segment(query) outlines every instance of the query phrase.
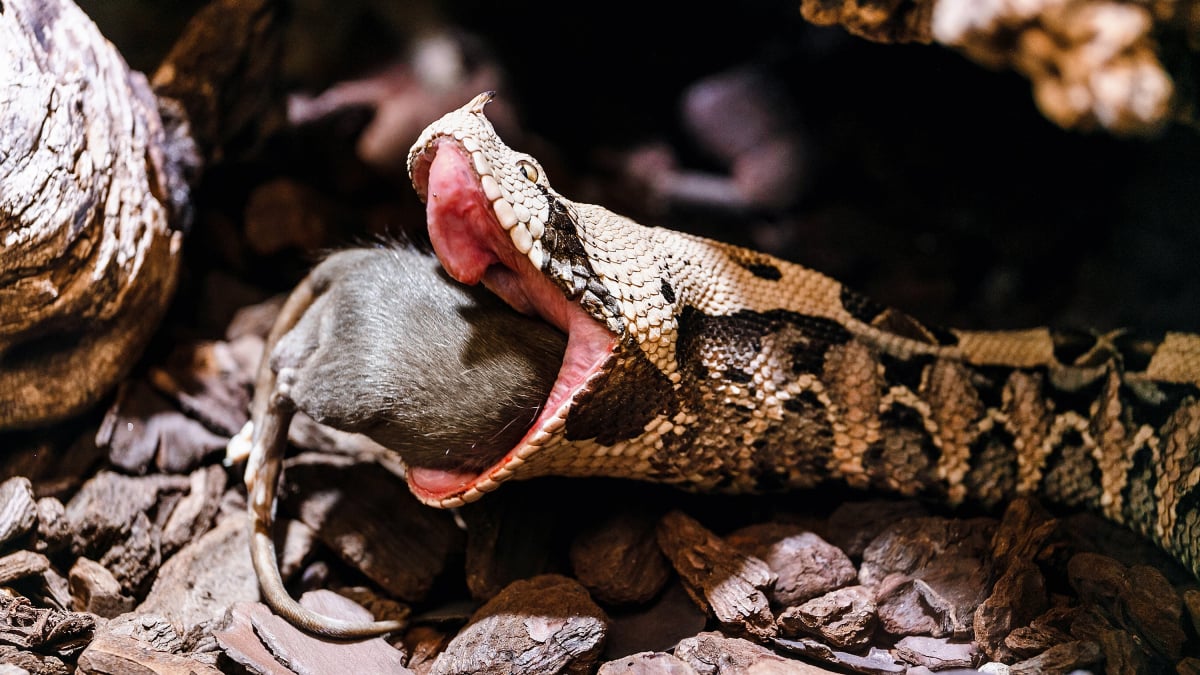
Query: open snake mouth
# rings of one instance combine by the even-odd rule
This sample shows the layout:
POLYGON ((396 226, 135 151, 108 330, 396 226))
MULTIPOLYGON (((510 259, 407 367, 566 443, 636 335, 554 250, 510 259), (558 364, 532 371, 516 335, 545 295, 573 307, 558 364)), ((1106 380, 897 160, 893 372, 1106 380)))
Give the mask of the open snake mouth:
POLYGON ((425 503, 452 507, 472 500, 494 489, 531 455, 562 431, 571 404, 612 356, 618 337, 564 294, 532 261, 515 247, 508 233, 500 224, 492 202, 485 193, 470 153, 453 137, 443 136, 434 139, 415 160, 412 173, 413 184, 426 203, 428 229, 433 249, 445 269, 455 280, 470 285, 481 283, 517 311, 544 320, 569 336, 561 367, 545 403, 522 439, 498 460, 482 471, 410 466, 406 477, 414 494, 425 503))

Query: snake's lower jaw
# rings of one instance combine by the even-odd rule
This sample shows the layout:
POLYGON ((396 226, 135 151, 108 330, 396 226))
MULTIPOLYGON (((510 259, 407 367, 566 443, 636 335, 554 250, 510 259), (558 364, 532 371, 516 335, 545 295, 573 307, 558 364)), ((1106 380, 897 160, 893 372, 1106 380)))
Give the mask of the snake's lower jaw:
POLYGON ((593 321, 598 330, 570 332, 563 363, 549 396, 532 424, 518 443, 494 463, 483 469, 408 466, 406 478, 411 492, 421 501, 432 506, 451 508, 470 502, 495 489, 503 482, 514 476, 525 461, 564 433, 567 417, 575 400, 606 368, 618 343, 617 339, 593 321))
POLYGON ((466 152, 453 139, 443 138, 433 143, 418 160, 414 178, 426 198, 429 233, 433 248, 444 268, 456 280, 470 285, 481 283, 520 313, 538 316, 568 335, 568 341, 560 370, 545 403, 521 440, 490 466, 483 469, 409 466, 407 477, 411 491, 424 502, 449 508, 478 498, 512 476, 526 459, 563 432, 566 418, 576 397, 606 368, 620 339, 566 296, 529 258, 513 249, 508 235, 498 222, 466 152))

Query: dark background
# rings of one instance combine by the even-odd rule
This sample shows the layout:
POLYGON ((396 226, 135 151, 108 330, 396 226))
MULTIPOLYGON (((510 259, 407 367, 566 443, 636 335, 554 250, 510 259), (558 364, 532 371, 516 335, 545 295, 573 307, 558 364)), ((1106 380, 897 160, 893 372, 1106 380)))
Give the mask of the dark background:
MULTIPOLYGON (((603 159, 647 140, 666 140, 699 169, 707 166, 679 128, 678 99, 685 86, 701 77, 746 63, 759 64, 782 82, 796 106, 795 125, 810 139, 813 161, 802 202, 788 213, 737 219, 702 213, 671 213, 656 222, 753 244, 749 231, 772 231, 783 256, 825 272, 928 321, 966 328, 1005 328, 1040 324, 1098 330, 1131 325, 1150 332, 1172 329, 1200 330, 1200 233, 1196 215, 1200 210, 1200 140, 1194 130, 1175 126, 1150 139, 1116 139, 1104 133, 1065 132, 1044 119, 1033 104, 1029 83, 1016 73, 990 71, 941 46, 875 44, 802 21, 796 2, 732 2, 721 12, 689 4, 620 1, 600 3, 512 2, 308 2, 295 3, 290 14, 298 27, 288 45, 286 88, 315 93, 337 81, 369 73, 401 58, 412 36, 435 25, 469 32, 507 72, 508 85, 499 93, 517 107, 526 130, 554 149, 552 182, 570 198, 572 188, 639 219, 652 220, 625 201, 603 159)), ((137 68, 150 71, 200 3, 139 0, 92 0, 80 3, 137 68)), ((258 169, 214 173, 208 191, 236 182, 242 191, 270 173, 257 158, 258 169)), ((389 191, 411 191, 401 180, 381 178, 352 197, 370 201, 389 191)), ((289 269, 271 278, 282 291, 300 271, 289 269)), ((295 167, 296 176, 313 183, 324 180, 320 172, 295 167)), ((345 241, 361 236, 350 226, 345 241)))

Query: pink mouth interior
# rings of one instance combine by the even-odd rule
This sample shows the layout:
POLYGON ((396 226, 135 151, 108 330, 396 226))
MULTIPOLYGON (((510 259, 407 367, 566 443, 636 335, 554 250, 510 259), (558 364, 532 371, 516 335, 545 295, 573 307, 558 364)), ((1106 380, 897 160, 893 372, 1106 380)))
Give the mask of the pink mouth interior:
POLYGON ((420 498, 435 501, 457 496, 513 461, 534 435, 564 412, 592 375, 598 373, 615 348, 616 337, 575 303, 568 300, 562 291, 513 246, 507 232, 501 227, 477 179, 471 157, 454 139, 442 138, 419 161, 413 175, 418 192, 425 194, 429 233, 435 253, 448 273, 457 281, 471 285, 479 282, 519 312, 540 317, 569 336, 563 363, 542 411, 518 444, 483 472, 411 466, 408 472, 409 485, 420 498))

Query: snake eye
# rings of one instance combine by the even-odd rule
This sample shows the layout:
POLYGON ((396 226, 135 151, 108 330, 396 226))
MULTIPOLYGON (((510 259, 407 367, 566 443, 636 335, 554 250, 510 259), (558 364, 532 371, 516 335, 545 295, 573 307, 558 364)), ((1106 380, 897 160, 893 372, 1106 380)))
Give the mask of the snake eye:
POLYGON ((531 163, 524 160, 518 161, 518 167, 522 175, 531 182, 537 182, 539 177, 538 169, 531 163))

